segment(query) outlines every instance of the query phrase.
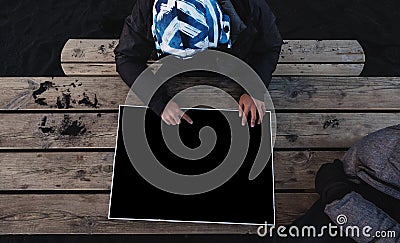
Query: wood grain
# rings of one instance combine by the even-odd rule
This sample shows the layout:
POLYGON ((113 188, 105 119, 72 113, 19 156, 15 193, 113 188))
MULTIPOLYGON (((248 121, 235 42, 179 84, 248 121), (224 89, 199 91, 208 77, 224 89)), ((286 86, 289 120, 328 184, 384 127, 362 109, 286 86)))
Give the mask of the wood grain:
POLYGON ((106 40, 98 39, 69 39, 64 46, 61 55, 61 61, 64 62, 115 62, 115 56, 113 52, 119 41, 115 39, 104 39, 106 40))
MULTIPOLYGON (((2 88, 7 91, 0 96, 0 110, 69 110, 73 109, 86 110, 113 109, 118 109, 119 104, 124 104, 129 89, 125 83, 119 78, 92 77, 88 78, 50 77, 1 77, 0 81, 2 88)), ((142 104, 140 100, 136 98, 137 104, 142 104)))
POLYGON ((322 164, 333 162, 336 159, 341 159, 345 152, 341 151, 289 151, 285 152, 281 151, 274 151, 274 164, 275 186, 276 189, 296 189, 315 190, 315 176, 322 164))
MULTIPOLYGON (((269 91, 276 109, 285 110, 301 109, 314 110, 350 110, 354 109, 373 110, 400 110, 400 78, 396 77, 274 77, 269 87, 269 91)), ((2 77, 0 82, 5 92, 0 97, 0 110, 87 110, 118 109, 119 103, 124 105, 129 89, 119 77, 81 77, 77 78, 65 77, 50 78, 42 77, 33 78, 29 77, 2 77)), ((209 85, 218 87, 237 98, 242 94, 242 90, 234 83, 228 80, 210 77, 182 77, 170 82, 169 89, 171 95, 188 88, 200 85, 209 85)), ((196 92, 188 91, 188 97, 182 101, 189 105, 200 100, 206 100, 213 103, 220 108, 237 108, 235 107, 228 107, 222 95, 206 87, 197 88, 196 92)), ((142 103, 135 95, 131 103, 142 105, 142 103)))
MULTIPOLYGON (((340 77, 347 76, 359 76, 363 69, 364 64, 353 64, 355 63, 347 64, 328 63, 318 64, 313 63, 305 64, 279 63, 276 68, 275 72, 272 74, 275 76, 336 76, 340 77)), ((109 77, 118 76, 120 75, 116 72, 116 67, 115 63, 62 63, 62 67, 64 72, 67 76, 73 77, 96 76, 105 76, 109 77)))
POLYGON ((350 147, 360 139, 370 133, 384 128, 390 126, 397 125, 400 120, 400 113, 297 113, 287 113, 285 114, 277 114, 277 135, 276 146, 284 148, 300 148, 305 147, 309 148, 318 147, 342 148, 350 147))
MULTIPOLYGON (((355 41, 302 41, 292 40, 284 44, 275 76, 300 76, 296 77, 274 77, 270 87, 270 92, 276 108, 289 111, 298 109, 321 110, 335 109, 340 110, 362 109, 369 110, 394 110, 390 113, 277 113, 278 127, 276 148, 339 148, 350 147, 356 140, 373 131, 399 122, 400 114, 395 112, 400 109, 399 78, 343 78, 339 76, 358 76, 362 70, 365 59, 361 46, 355 41)), ((177 233, 256 233, 256 227, 203 224, 148 222, 127 222, 107 219, 109 194, 85 194, 87 190, 103 192, 110 190, 112 172, 113 152, 49 152, 0 152, 0 230, 0 234, 112 234, 177 233), (29 194, 32 190, 49 191, 64 191, 64 194, 29 194), (69 190, 80 191, 84 194, 73 194, 69 190), (5 191, 24 194, 1 194, 5 191)), ((115 70, 113 51, 118 40, 69 40, 62 53, 62 67, 69 78, 0 78, 4 92, 0 98, 0 109, 7 112, 0 114, 0 149, 105 148, 113 148, 115 144, 118 105, 124 103, 128 89, 118 76, 115 70), (79 110, 74 113, 51 113, 56 110, 79 110), (35 110, 41 113, 13 113, 12 110, 28 111, 35 110), (107 114, 104 110, 113 111, 107 114), (78 111, 91 111, 86 113, 78 111)), ((274 152, 275 186, 278 190, 295 189, 313 190, 315 173, 322 164, 341 157, 344 152, 336 151, 304 151, 278 151, 274 152)), ((319 198, 315 193, 276 193, 277 224, 287 224, 302 214, 319 198)), ((224 81, 194 77, 185 79, 187 83, 181 84, 182 79, 168 89, 172 92, 198 83, 217 84, 237 98, 241 90, 224 81)), ((210 97, 210 90, 206 88, 190 95, 190 102, 210 97)), ((220 108, 237 108, 233 107, 223 107, 224 101, 219 94, 213 93, 213 102, 220 108)), ((141 105, 141 101, 134 96, 133 103, 141 105)))
MULTIPOLYGON (((0 148, 38 148, 42 149, 53 148, 87 148, 106 147, 111 148, 115 146, 115 142, 117 126, 117 114, 113 113, 80 113, 62 114, 58 113, 28 114, 5 114, 0 114, 0 148)), ((371 132, 400 123, 400 113, 277 113, 277 125, 276 148, 348 148, 359 139, 371 132)))
POLYGON ((357 41, 353 40, 287 40, 282 47, 279 63, 290 62, 303 62, 307 63, 317 62, 319 63, 324 62, 329 63, 342 62, 346 63, 357 62, 365 62, 365 57, 364 52, 361 46, 357 41))
MULTIPOLYGON (((296 75, 301 76, 358 76, 361 72, 363 68, 365 60, 365 56, 362 48, 356 40, 325 40, 321 41, 315 40, 289 40, 284 42, 281 53, 278 66, 273 75, 280 76, 292 76, 296 75)), ((69 39, 65 45, 61 55, 62 67, 66 75, 71 76, 117 76, 115 65, 115 57, 113 50, 119 42, 116 40, 69 39)))
POLYGON ((0 148, 28 148, 26 149, 40 148, 44 149, 51 148, 80 147, 80 148, 91 147, 114 147, 117 127, 117 114, 104 114, 100 113, 96 114, 90 113, 60 114, 0 114, 0 148))
MULTIPOLYGON (((344 62, 348 63, 353 62, 365 62, 365 56, 361 45, 355 40, 286 40, 283 45, 279 62, 283 63, 284 62, 325 62, 329 63, 340 62, 344 62)), ((111 40, 91 39, 69 39, 65 45, 62 52, 61 59, 63 63, 70 62, 95 62, 99 63, 104 62, 114 62, 115 55, 114 55, 113 51, 119 41, 115 39, 111 40)))
MULTIPOLYGON (((111 186, 114 152, 58 152, 14 153, 2 152, 0 156, 1 165, 0 170, 0 191, 19 191, 42 190, 110 190, 111 186)), ((333 151, 293 151, 289 152, 279 151, 274 151, 275 189, 299 189, 314 190, 314 178, 317 171, 322 164, 331 162, 335 159, 340 159, 345 152, 333 151)))
MULTIPOLYGON (((173 223, 151 222, 107 220, 108 211, 109 195, 105 194, 63 194, 41 195, 27 195, 0 195, 0 234, 143 234, 148 233, 159 234, 188 233, 192 234, 211 233, 256 233, 257 227, 249 226, 205 224, 173 223)), ((319 197, 315 194, 300 193, 302 194, 276 194, 277 208, 277 224, 287 224, 305 212, 319 197)))
POLYGON ((110 152, 33 152, 27 153, 4 152, 0 154, 1 165, 0 172, 0 191, 18 191, 41 190, 110 190, 112 177, 114 153, 110 152))
POLYGON ((309 63, 311 64, 287 64, 283 63, 277 65, 276 69, 273 75, 278 76, 335 76, 342 77, 355 76, 359 76, 363 70, 364 64, 315 64, 309 63))

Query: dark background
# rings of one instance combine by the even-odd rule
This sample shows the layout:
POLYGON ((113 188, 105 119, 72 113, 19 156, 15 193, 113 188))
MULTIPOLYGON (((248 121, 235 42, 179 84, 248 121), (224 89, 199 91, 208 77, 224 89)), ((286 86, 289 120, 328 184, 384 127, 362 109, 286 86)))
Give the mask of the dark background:
MULTIPOLYGON (((64 44, 69 38, 118 38, 122 27, 124 18, 130 13, 134 0, 70 0, 66 1, 54 0, 0 0, 0 76, 64 76, 60 63, 60 54, 64 44)), ((363 75, 368 76, 398 76, 400 72, 400 29, 398 25, 400 21, 400 0, 386 0, 382 1, 372 0, 267 0, 272 9, 277 17, 277 23, 284 39, 357 39, 363 46, 367 57, 367 61, 363 75)))
MULTIPOLYGON (((64 44, 69 38, 118 38, 121 30, 124 18, 130 13, 134 0, 0 0, 0 76, 64 76, 60 63, 60 54, 64 44)), ((362 45, 366 53, 367 61, 362 76, 400 76, 400 2, 395 0, 267 0, 272 9, 277 17, 277 23, 284 39, 357 39, 362 45)), ((256 236, 125 236, 118 236, 17 236, 0 236, 0 242, 140 242, 219 242, 223 240, 230 242, 263 242, 256 236)))

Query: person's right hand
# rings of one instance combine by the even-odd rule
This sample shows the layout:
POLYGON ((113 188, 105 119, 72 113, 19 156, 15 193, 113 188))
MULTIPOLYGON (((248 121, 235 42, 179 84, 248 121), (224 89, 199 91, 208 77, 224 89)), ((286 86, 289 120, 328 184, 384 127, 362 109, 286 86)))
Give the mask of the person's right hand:
POLYGON ((183 119, 189 123, 189 124, 193 124, 193 122, 191 118, 187 115, 179 108, 178 104, 173 101, 170 101, 166 106, 163 111, 161 117, 164 122, 169 125, 177 125, 181 123, 181 119, 183 119))

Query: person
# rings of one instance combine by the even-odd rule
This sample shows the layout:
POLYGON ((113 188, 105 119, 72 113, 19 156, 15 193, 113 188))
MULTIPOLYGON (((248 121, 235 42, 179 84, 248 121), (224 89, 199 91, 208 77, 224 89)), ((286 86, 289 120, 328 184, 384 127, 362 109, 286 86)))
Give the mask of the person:
MULTIPOLYGON (((119 43, 114 51, 117 70, 124 82, 131 87, 137 78, 146 68, 146 62, 150 59, 157 59, 161 57, 159 53, 184 57, 208 48, 215 48, 239 57, 253 68, 262 80, 265 86, 268 87, 276 67, 283 42, 275 22, 275 17, 265 0, 217 0, 159 0, 136 0, 131 14, 125 20, 119 43), (211 34, 200 40, 193 29, 203 31, 191 22, 193 13, 206 20, 202 22, 207 22, 209 30, 218 28, 218 36, 211 34), (176 17, 182 23, 179 28, 178 44, 174 43, 176 36, 166 36, 172 32, 166 28, 176 17), (209 15, 219 10, 223 13, 222 18, 215 21, 209 15), (161 42, 166 39, 173 40, 169 43, 161 42), (218 43, 212 39, 219 39, 218 43), (208 40, 205 47, 204 40, 208 40), (192 10, 193 6, 199 9, 192 10)), ((178 104, 172 102, 165 88, 159 90, 149 104, 149 108, 162 117, 163 121, 170 125, 176 125, 181 123, 182 118, 189 123, 193 122, 190 117, 183 113, 178 104)), ((254 126, 256 122, 260 124, 264 114, 262 97, 252 97, 243 92, 239 100, 239 114, 242 119, 242 126, 251 115, 251 126, 254 126), (259 119, 255 120, 258 114, 259 119)), ((140 93, 134 91, 140 98, 140 93)))
POLYGON ((382 242, 400 242, 400 132, 400 125, 389 127, 370 134, 353 145, 340 160, 336 160, 332 163, 322 165, 316 175, 315 186, 320 198, 303 216, 293 222, 291 226, 296 226, 300 229, 304 226, 314 226, 319 231, 330 224, 336 227, 343 226, 345 233, 348 227, 358 227, 359 232, 347 231, 349 235, 339 233, 334 237, 326 232, 322 237, 314 238, 301 237, 281 238, 275 234, 272 242, 382 242))

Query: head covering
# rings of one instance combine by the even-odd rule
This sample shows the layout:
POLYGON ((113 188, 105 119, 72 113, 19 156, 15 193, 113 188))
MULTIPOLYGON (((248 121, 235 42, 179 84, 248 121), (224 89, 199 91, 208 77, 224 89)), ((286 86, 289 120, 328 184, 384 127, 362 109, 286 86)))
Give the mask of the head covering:
POLYGON ((156 44, 156 48, 163 53, 175 55, 181 57, 186 57, 191 56, 200 51, 210 48, 215 48, 220 44, 226 44, 230 45, 229 37, 230 31, 229 16, 222 12, 217 0, 156 0, 153 7, 153 22, 152 31, 156 44))
POLYGON ((342 160, 345 172, 348 176, 360 179, 376 189, 395 198, 400 199, 400 124, 398 125, 386 128, 373 133, 367 136, 355 144, 344 156, 342 160))

